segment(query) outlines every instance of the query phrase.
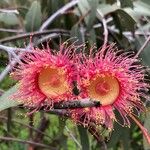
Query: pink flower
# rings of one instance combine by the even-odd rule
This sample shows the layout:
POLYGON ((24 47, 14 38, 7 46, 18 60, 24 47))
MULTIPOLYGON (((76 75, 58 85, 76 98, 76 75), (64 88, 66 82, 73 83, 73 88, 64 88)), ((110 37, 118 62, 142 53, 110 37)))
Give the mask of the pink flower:
POLYGON ((72 90, 72 82, 77 79, 74 78, 76 78, 75 71, 75 67, 72 60, 71 59, 73 56, 74 52, 76 48, 72 45, 68 46, 66 45, 68 44, 64 43, 60 45, 60 47, 59 51, 53 51, 49 48, 41 50, 37 48, 32 50, 34 52, 27 52, 22 59, 22 63, 19 64, 15 71, 15 72, 12 73, 15 78, 19 80, 19 87, 17 93, 12 97, 24 103, 24 105, 38 107, 38 106, 42 106, 43 104, 50 105, 54 103, 52 102, 58 102, 58 101, 71 99, 73 97, 72 90))
POLYGON ((114 121, 120 122, 120 119, 117 119, 117 115, 115 115, 114 111, 118 111, 118 113, 122 118, 123 121, 122 126, 130 126, 130 122, 128 118, 129 114, 134 114, 135 110, 137 114, 145 109, 141 100, 141 97, 146 97, 145 91, 147 91, 148 85, 144 81, 144 72, 143 66, 140 65, 138 60, 132 56, 133 54, 117 50, 114 45, 110 45, 103 49, 99 49, 95 54, 93 48, 90 51, 89 57, 84 56, 86 55, 80 54, 79 60, 78 70, 81 77, 78 83, 81 90, 81 97, 86 98, 90 98, 91 100, 95 100, 100 101, 101 105, 100 107, 94 107, 82 109, 77 109, 72 111, 72 118, 76 121, 86 126, 90 121, 94 122, 99 125, 104 125, 108 128, 112 130, 114 121))

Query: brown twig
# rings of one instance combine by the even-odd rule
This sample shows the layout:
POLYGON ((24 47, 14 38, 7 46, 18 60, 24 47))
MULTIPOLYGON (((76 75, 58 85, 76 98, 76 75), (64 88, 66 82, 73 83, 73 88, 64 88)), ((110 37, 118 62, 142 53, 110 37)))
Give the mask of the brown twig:
POLYGON ((57 149, 51 146, 40 143, 38 143, 31 141, 23 140, 16 138, 8 137, 4 137, 0 136, 0 140, 9 141, 20 142, 18 143, 28 144, 41 147, 50 149, 51 150, 57 150, 57 149))
POLYGON ((25 33, 13 36, 1 39, 0 38, 0 43, 12 42, 18 40, 23 39, 29 37, 39 36, 48 34, 52 33, 67 34, 69 35, 70 34, 69 31, 61 29, 52 29, 50 30, 40 31, 25 33))
MULTIPOLYGON (((39 125, 38 130, 39 130, 44 133, 44 132, 47 128, 49 124, 49 120, 45 118, 47 117, 44 116, 41 120, 41 121, 39 125)), ((42 136, 44 135, 38 132, 35 134, 35 137, 33 139, 34 142, 38 142, 42 141, 44 136, 42 136)), ((32 149, 34 150, 38 147, 35 146, 33 146, 32 149)))
POLYGON ((60 116, 69 117, 71 116, 70 112, 66 109, 67 110, 63 109, 64 110, 60 109, 52 109, 46 112, 48 112, 48 113, 60 116))
POLYGON ((0 97, 4 92, 4 90, 0 89, 0 97))
MULTIPOLYGON (((13 119, 10 121, 20 124, 22 126, 32 129, 34 131, 44 135, 45 136, 50 138, 50 139, 52 138, 43 132, 31 126, 18 121, 14 119, 13 119)), ((1 116, 0 117, 0 118, 7 121, 9 119, 7 117, 1 116)))
POLYGON ((92 107, 96 106, 96 107, 100 106, 100 101, 93 101, 89 99, 80 99, 82 100, 67 101, 63 101, 58 103, 54 103, 54 109, 65 109, 69 108, 70 109, 75 108, 79 108, 92 107))
MULTIPOLYGON (((31 114, 29 117, 29 126, 33 127, 34 115, 35 114, 31 114)), ((29 128, 29 140, 36 142, 33 140, 33 132, 32 128, 29 128)), ((34 146, 31 144, 30 144, 27 150, 34 150, 34 146)))
POLYGON ((95 129, 97 128, 92 125, 89 125, 88 129, 87 127, 88 130, 95 139, 96 139, 101 150, 107 150, 107 146, 105 142, 103 136, 102 138, 102 134, 101 136, 100 133, 95 129))
POLYGON ((16 29, 10 29, 0 28, 0 32, 5 32, 18 33, 23 33, 23 30, 19 29, 18 30, 16 29))

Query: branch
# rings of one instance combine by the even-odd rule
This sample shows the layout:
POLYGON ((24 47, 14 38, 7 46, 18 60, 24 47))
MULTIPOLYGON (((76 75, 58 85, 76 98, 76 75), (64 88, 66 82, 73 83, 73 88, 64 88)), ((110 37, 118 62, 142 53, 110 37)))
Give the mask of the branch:
POLYGON ((6 51, 11 53, 13 51, 27 51, 27 50, 22 48, 18 48, 6 46, 0 44, 0 49, 2 49, 6 51))
MULTIPOLYGON (((46 112, 57 115, 62 116, 69 117, 71 116, 70 111, 66 110, 69 109, 81 108, 92 107, 99 107, 101 106, 100 101, 96 101, 88 99, 83 99, 79 100, 65 101, 58 102, 53 104, 54 105, 44 104, 42 107, 38 108, 32 107, 30 108, 30 112, 26 114, 29 115, 38 110, 44 110, 42 111, 46 112)), ((20 105, 20 108, 22 108, 21 106, 23 105, 20 105)))
MULTIPOLYGON (((50 136, 39 130, 31 126, 18 121, 19 120, 12 119, 11 121, 15 123, 20 124, 22 126, 32 129, 34 131, 44 135, 45 136, 51 139, 52 139, 50 136)), ((8 118, 7 117, 1 116, 0 117, 0 118, 4 120, 5 121, 6 120, 7 122, 8 118)))
MULTIPOLYGON (((61 35, 57 33, 52 33, 52 34, 45 36, 40 39, 36 42, 34 42, 33 46, 39 45, 39 44, 48 40, 49 39, 53 38, 53 39, 61 35)), ((64 32, 63 36, 69 36, 69 34, 65 34, 64 32)))
POLYGON ((41 31, 37 31, 30 33, 32 32, 17 35, 5 38, 1 39, 0 38, 0 43, 12 42, 13 41, 26 38, 29 37, 31 37, 32 34, 32 37, 37 36, 44 35, 52 33, 63 34, 68 34, 69 36, 69 31, 61 29, 52 29, 50 30, 41 31))
MULTIPOLYGON (((69 9, 74 6, 78 3, 78 0, 74 0, 68 3, 57 11, 44 22, 40 28, 39 31, 42 31, 48 27, 49 24, 50 26, 50 22, 51 24, 53 20, 57 17, 62 14, 69 9)), ((15 59, 10 63, 12 64, 7 65, 3 72, 0 74, 0 82, 2 81, 12 68, 15 64, 16 66, 17 61, 15 59)), ((30 47, 30 43, 27 47, 28 50, 30 47)), ((21 54, 17 57, 21 58, 22 55, 21 54)))
POLYGON ((45 29, 51 24, 54 19, 62 14, 66 11, 71 8, 77 4, 79 0, 72 0, 72 1, 68 3, 57 11, 44 22, 40 28, 39 31, 43 31, 45 29))
MULTIPOLYGON (((44 133, 47 128, 48 128, 49 124, 49 119, 47 119, 44 115, 41 119, 38 129, 40 131, 44 133)), ((35 136, 33 139, 34 142, 38 142, 43 141, 44 135, 39 133, 38 131, 34 136, 35 136)), ((34 150, 35 148, 36 150, 36 146, 32 146, 34 150)))
POLYGON ((65 128, 68 133, 72 139, 76 144, 79 148, 80 149, 82 149, 82 147, 80 143, 79 141, 78 143, 78 141, 71 131, 69 129, 66 125, 65 128))
POLYGON ((87 129, 95 139, 96 139, 101 150, 107 150, 107 146, 103 137, 97 130, 95 126, 91 125, 90 124, 88 128, 87 126, 87 129))
POLYGON ((61 109, 51 109, 46 111, 51 114, 67 117, 70 117, 71 116, 70 112, 67 111, 69 110, 61 109))
POLYGON ((92 107, 96 107, 100 106, 100 101, 95 101, 88 99, 80 99, 82 100, 78 100, 66 101, 62 101, 58 103, 54 103, 54 109, 65 109, 69 108, 70 109, 79 108, 92 107))
POLYGON ((19 29, 18 30, 12 29, 10 29, 0 28, 0 32, 5 32, 18 33, 23 33, 23 30, 19 29))
POLYGON ((17 9, 11 10, 12 9, 7 10, 9 9, 0 9, 0 12, 5 13, 10 13, 19 14, 19 13, 17 9))
POLYGON ((4 137, 0 136, 0 140, 10 141, 19 142, 24 144, 28 144, 41 147, 50 149, 51 150, 57 150, 57 149, 51 146, 46 145, 41 143, 37 143, 32 141, 23 140, 16 138, 8 137, 4 137))
POLYGON ((134 58, 137 58, 141 52, 142 52, 149 42, 150 40, 150 35, 145 42, 138 51, 136 55, 135 54, 134 58))
POLYGON ((108 35, 107 22, 104 17, 104 16, 100 10, 98 8, 97 10, 97 15, 100 20, 101 20, 103 25, 104 31, 103 36, 104 34, 104 40, 103 44, 102 49, 105 49, 106 45, 108 41, 108 35))
MULTIPOLYGON (((11 63, 6 66, 6 67, 0 75, 0 82, 1 82, 13 67, 15 64, 16 66, 17 60, 15 59, 11 61, 11 63)), ((19 51, 23 50, 22 51, 30 52, 31 45, 29 44, 26 49, 17 48, 19 49, 15 48, 10 49, 12 50, 17 49, 18 51, 21 50, 19 51)), ((50 33, 49 38, 53 38, 57 36, 59 36, 59 34, 55 35, 57 34, 53 35, 55 34, 51 34, 50 33)), ((5 50, 9 51, 8 47, 1 45, 1 48, 5 50)), ((16 58, 20 59, 22 57, 22 53, 19 53, 18 57, 16 58)), ((11 48, 10 46, 9 48, 11 48)))

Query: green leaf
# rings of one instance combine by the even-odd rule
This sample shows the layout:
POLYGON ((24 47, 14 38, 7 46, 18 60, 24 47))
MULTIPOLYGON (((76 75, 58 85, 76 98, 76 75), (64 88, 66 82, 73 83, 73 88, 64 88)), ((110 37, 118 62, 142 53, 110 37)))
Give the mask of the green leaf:
POLYGON ((87 131, 88 130, 81 126, 78 126, 79 136, 80 134, 80 139, 82 147, 82 150, 90 150, 90 145, 88 136, 87 131))
POLYGON ((89 17, 90 16, 86 14, 90 11, 90 6, 87 0, 79 0, 78 5, 78 7, 80 11, 82 16, 86 16, 84 19, 86 23, 87 25, 88 23, 89 17))
POLYGON ((18 85, 16 85, 14 86, 4 93, 0 98, 0 111, 4 110, 8 108, 16 106, 20 104, 17 100, 15 101, 16 100, 12 100, 11 96, 17 91, 18 85))
POLYGON ((75 24, 71 29, 71 37, 73 37, 78 39, 78 42, 75 44, 83 44, 81 43, 85 42, 83 38, 84 38, 84 35, 82 35, 80 28, 78 25, 79 24, 75 24))
POLYGON ((126 7, 130 7, 133 8, 133 4, 132 0, 120 0, 121 6, 122 8, 126 7))
POLYGON ((148 5, 145 3, 140 1, 136 1, 135 3, 134 1, 134 7, 135 5, 134 11, 135 13, 146 16, 150 16, 150 5, 148 5), (140 11, 139 12, 139 10, 140 10, 140 11))
POLYGON ((64 133, 64 131, 66 124, 66 120, 62 118, 58 118, 59 120, 59 132, 58 136, 60 141, 61 148, 63 148, 63 150, 67 150, 68 149, 67 146, 67 137, 64 133))
MULTIPOLYGON (((144 126, 148 131, 150 134, 150 107, 146 113, 146 117, 144 122, 144 126)), ((149 150, 150 148, 150 143, 149 145, 145 138, 144 137, 143 143, 144 149, 145 150, 149 150)))
POLYGON ((100 4, 98 7, 98 11, 100 11, 103 15, 107 15, 117 10, 118 9, 120 9, 120 7, 115 4, 111 5, 109 4, 100 4))
POLYGON ((148 4, 149 6, 150 4, 150 0, 141 0, 144 2, 148 4))
POLYGON ((76 9, 76 14, 82 15, 80 16, 85 18, 84 19, 84 20, 87 26, 87 29, 85 30, 89 30, 92 29, 93 22, 95 21, 96 17, 96 12, 99 2, 98 0, 86 0, 88 1, 84 0, 80 0, 78 4, 79 12, 78 10, 78 13, 76 9))
MULTIPOLYGON (((121 38, 123 36, 122 31, 123 33, 121 22, 117 14, 118 13, 114 13, 110 14, 112 15, 114 22, 114 24, 117 26, 115 27, 119 29, 119 34, 121 38)), ((112 35, 115 36, 115 34, 112 35)), ((118 40, 119 40, 119 39, 118 38, 118 40)))
POLYGON ((27 31, 34 31, 38 30, 41 24, 42 18, 41 7, 39 2, 38 1, 34 1, 31 6, 29 10, 26 15, 25 20, 25 26, 27 31))
POLYGON ((96 13, 98 5, 98 0, 89 0, 90 10, 90 12, 87 24, 87 30, 91 30, 92 28, 93 22, 95 21, 96 17, 96 13))
POLYGON ((112 148, 112 146, 115 150, 115 146, 116 148, 118 142, 120 141, 122 143, 123 147, 124 150, 129 150, 130 146, 130 129, 126 127, 123 127, 116 123, 115 124, 114 131, 113 131, 110 141, 108 143, 108 148, 112 148))
POLYGON ((114 4, 117 0, 106 0, 106 3, 110 4, 114 4))
POLYGON ((150 16, 150 5, 147 4, 141 1, 136 1, 132 4, 134 4, 134 9, 128 8, 123 9, 131 16, 132 16, 132 19, 133 17, 135 21, 136 19, 137 23, 141 17, 144 16, 150 16))
POLYGON ((118 18, 118 22, 117 20, 116 25, 119 24, 120 24, 119 30, 121 28, 122 31, 132 31, 132 32, 135 30, 135 26, 136 22, 135 21, 130 15, 123 10, 121 9, 119 9, 114 12, 114 14, 115 12, 118 18), (119 22, 121 23, 118 23, 119 22))
POLYGON ((17 14, 11 13, 0 13, 0 22, 2 22, 8 25, 15 25, 19 24, 19 21, 17 16, 15 15, 17 14))
POLYGON ((89 32, 89 36, 88 40, 90 44, 90 45, 94 45, 96 42, 96 34, 94 29, 91 29, 89 32))

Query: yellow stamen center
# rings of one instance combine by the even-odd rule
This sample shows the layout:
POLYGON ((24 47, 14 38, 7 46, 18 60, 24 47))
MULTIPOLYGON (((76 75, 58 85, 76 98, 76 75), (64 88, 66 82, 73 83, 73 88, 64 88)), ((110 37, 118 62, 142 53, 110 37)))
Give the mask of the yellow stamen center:
POLYGON ((46 67, 48 68, 43 68, 40 73, 38 78, 38 82, 40 90, 48 97, 57 96, 64 94, 69 91, 69 86, 66 79, 66 74, 64 70, 59 68, 54 68, 46 67))
POLYGON ((97 75, 93 80, 91 79, 89 83, 88 90, 90 98, 94 100, 99 100, 103 106, 113 104, 113 103, 117 98, 119 94, 120 86, 119 88, 119 83, 117 79, 115 77, 107 75, 97 75))
POLYGON ((52 75, 50 80, 49 83, 52 87, 58 87, 61 83, 57 75, 52 75))

